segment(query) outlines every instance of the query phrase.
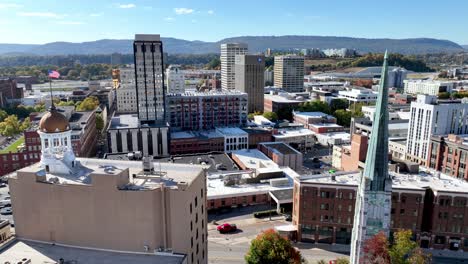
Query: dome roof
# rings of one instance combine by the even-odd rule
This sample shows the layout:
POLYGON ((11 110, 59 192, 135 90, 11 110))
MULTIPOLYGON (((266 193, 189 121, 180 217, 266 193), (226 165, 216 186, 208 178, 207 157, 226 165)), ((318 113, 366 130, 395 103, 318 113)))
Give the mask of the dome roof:
POLYGON ((63 132, 69 130, 69 122, 65 116, 60 113, 55 109, 51 109, 42 117, 39 123, 39 129, 41 132, 50 133, 63 132))

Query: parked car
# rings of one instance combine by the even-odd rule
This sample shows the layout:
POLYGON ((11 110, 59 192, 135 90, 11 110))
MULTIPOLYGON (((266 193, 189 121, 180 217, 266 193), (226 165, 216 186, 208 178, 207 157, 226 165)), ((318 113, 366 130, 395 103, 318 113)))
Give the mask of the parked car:
POLYGON ((0 182, 0 188, 4 188, 7 187, 7 184, 2 182, 1 184, 0 182))
POLYGON ((11 204, 11 198, 8 196, 4 198, 4 199, 0 201, 0 206, 6 206, 11 204))
POLYGON ((217 230, 221 233, 227 233, 232 232, 236 230, 237 230, 237 226, 234 224, 233 224, 226 223, 222 224, 218 226, 217 225, 217 230))
POLYGON ((292 216, 289 214, 284 214, 284 220, 287 221, 292 221, 292 216))
POLYGON ((12 214, 12 208, 10 207, 7 207, 0 209, 0 214, 3 215, 8 215, 12 214))

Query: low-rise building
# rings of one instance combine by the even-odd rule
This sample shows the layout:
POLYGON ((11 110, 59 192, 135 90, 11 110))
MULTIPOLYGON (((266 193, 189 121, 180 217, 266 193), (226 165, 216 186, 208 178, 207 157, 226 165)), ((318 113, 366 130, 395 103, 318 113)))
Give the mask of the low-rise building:
POLYGON ((261 127, 249 127, 245 128, 241 129, 245 131, 248 133, 248 148, 257 148, 258 144, 262 142, 271 142, 272 140, 272 132, 274 132, 270 129, 266 129, 261 127))
MULTIPOLYGON (((456 250, 468 250, 468 238, 465 230, 468 225, 468 220, 465 216, 468 212, 468 183, 443 175, 438 176, 427 174, 421 175, 417 174, 409 175, 390 173, 394 178, 392 187, 391 216, 391 234, 400 229, 408 229, 412 231, 416 242, 422 248, 456 250)), ((293 220, 292 224, 296 227, 299 241, 335 244, 350 244, 352 227, 353 227, 356 193, 361 174, 357 172, 347 172, 327 175, 306 175, 294 178, 294 191, 293 220)))
POLYGON ((217 132, 223 136, 224 140, 224 150, 225 152, 229 152, 237 150, 248 149, 249 147, 249 134, 245 131, 237 127, 219 127, 221 128, 216 128, 216 132, 217 132))
MULTIPOLYGON (((402 120, 389 120, 388 129, 388 134, 389 138, 405 138, 405 140, 408 135, 409 125, 409 120, 406 119, 402 120)), ((370 136, 372 129, 372 125, 373 121, 366 117, 362 118, 352 118, 350 128, 350 133, 356 133, 365 135, 370 136)))
POLYGON ((367 89, 358 89, 352 88, 351 90, 345 91, 339 91, 338 93, 338 97, 341 98, 348 100, 350 104, 355 103, 364 103, 368 104, 371 103, 375 103, 377 99, 377 93, 367 89))
POLYGON ((389 152, 392 156, 392 159, 405 160, 405 156, 406 144, 407 143, 406 138, 401 138, 397 139, 390 139, 388 143, 389 151, 389 152))
POLYGON ((275 94, 274 95, 274 91, 273 94, 265 94, 264 99, 264 112, 277 112, 283 109, 293 109, 300 105, 300 104, 314 100, 309 97, 309 93, 287 93, 283 92, 275 94))
POLYGON ((258 149, 266 155, 273 161, 280 166, 285 166, 290 168, 296 171, 301 171, 303 164, 303 157, 302 153, 296 150, 287 144, 280 142, 263 142, 258 145, 258 149))
POLYGON ((432 95, 436 96, 442 92, 451 92, 454 87, 454 83, 452 82, 443 81, 425 80, 404 80, 404 92, 408 94, 421 94, 432 95))
POLYGON ((116 114, 111 119, 107 128, 107 136, 108 152, 111 153, 130 152, 141 151, 144 155, 161 156, 165 156, 169 155, 169 127, 165 123, 141 124, 136 114, 116 114))
POLYGON ((283 142, 288 144, 292 146, 297 149, 301 150, 310 149, 315 143, 314 133, 310 130, 305 128, 301 128, 299 129, 278 129, 273 132, 273 138, 275 142, 283 142))
POLYGON ((310 130, 317 134, 323 134, 327 133, 340 132, 345 131, 345 129, 344 127, 334 123, 316 123, 312 124, 309 124, 308 127, 310 130))
POLYGON ((4 108, 5 107, 10 103, 14 101, 19 100, 24 97, 23 96, 23 88, 17 86, 17 83, 15 79, 1 77, 0 80, 0 107, 4 108))
POLYGON ((337 121, 335 117, 321 112, 305 112, 293 111, 293 122, 303 124, 306 128, 311 124, 333 123, 337 121))
POLYGON ((186 131, 172 132, 170 135, 170 154, 173 155, 187 154, 198 153, 206 153, 214 151, 218 151, 223 152, 225 148, 224 147, 224 136, 213 129, 208 131, 186 131))
POLYGON ((323 146, 327 146, 329 147, 337 145, 349 144, 351 137, 349 133, 347 132, 333 132, 329 133, 323 133, 315 134, 316 141, 323 146))

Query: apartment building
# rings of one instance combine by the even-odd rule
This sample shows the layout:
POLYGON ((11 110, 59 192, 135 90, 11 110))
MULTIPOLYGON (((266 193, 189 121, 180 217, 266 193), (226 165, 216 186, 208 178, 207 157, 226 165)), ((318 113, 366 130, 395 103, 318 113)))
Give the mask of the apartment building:
POLYGON ((456 178, 468 180, 468 169, 467 165, 468 159, 468 135, 458 135, 450 134, 448 135, 438 135, 432 136, 430 140, 429 155, 426 165, 430 168, 441 172, 456 178))
POLYGON ((432 95, 436 96, 442 92, 452 92, 454 86, 454 82, 446 82, 430 80, 404 80, 404 92, 408 94, 421 94, 432 95))
POLYGON ((170 65, 166 70, 166 78, 167 92, 170 93, 184 93, 185 89, 185 79, 184 74, 181 70, 179 65, 170 65))

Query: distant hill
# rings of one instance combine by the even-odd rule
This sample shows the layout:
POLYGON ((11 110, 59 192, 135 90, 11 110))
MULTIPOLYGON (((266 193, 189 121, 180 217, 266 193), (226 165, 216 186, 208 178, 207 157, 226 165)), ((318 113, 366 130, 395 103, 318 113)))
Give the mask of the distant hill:
MULTIPOLYGON (((219 53, 221 43, 234 42, 241 42, 249 44, 249 52, 262 52, 269 48, 277 50, 284 50, 298 48, 318 48, 322 49, 331 48, 352 48, 357 50, 362 53, 375 52, 382 52, 387 49, 391 52, 406 54, 416 54, 450 52, 458 52, 463 51, 463 47, 451 41, 426 38, 404 39, 374 39, 339 37, 315 36, 243 36, 224 39, 217 42, 189 41, 180 39, 170 38, 162 38, 164 45, 164 51, 173 54, 192 54, 219 53)), ((62 42, 54 42, 41 45, 27 44, 0 44, 0 55, 29 55, 33 54, 38 55, 58 55, 81 54, 108 54, 116 52, 125 54, 132 53, 132 40, 124 40, 103 39, 101 40, 80 43, 62 42)))
POLYGON ((461 45, 463 48, 468 50, 468 45, 461 45))

